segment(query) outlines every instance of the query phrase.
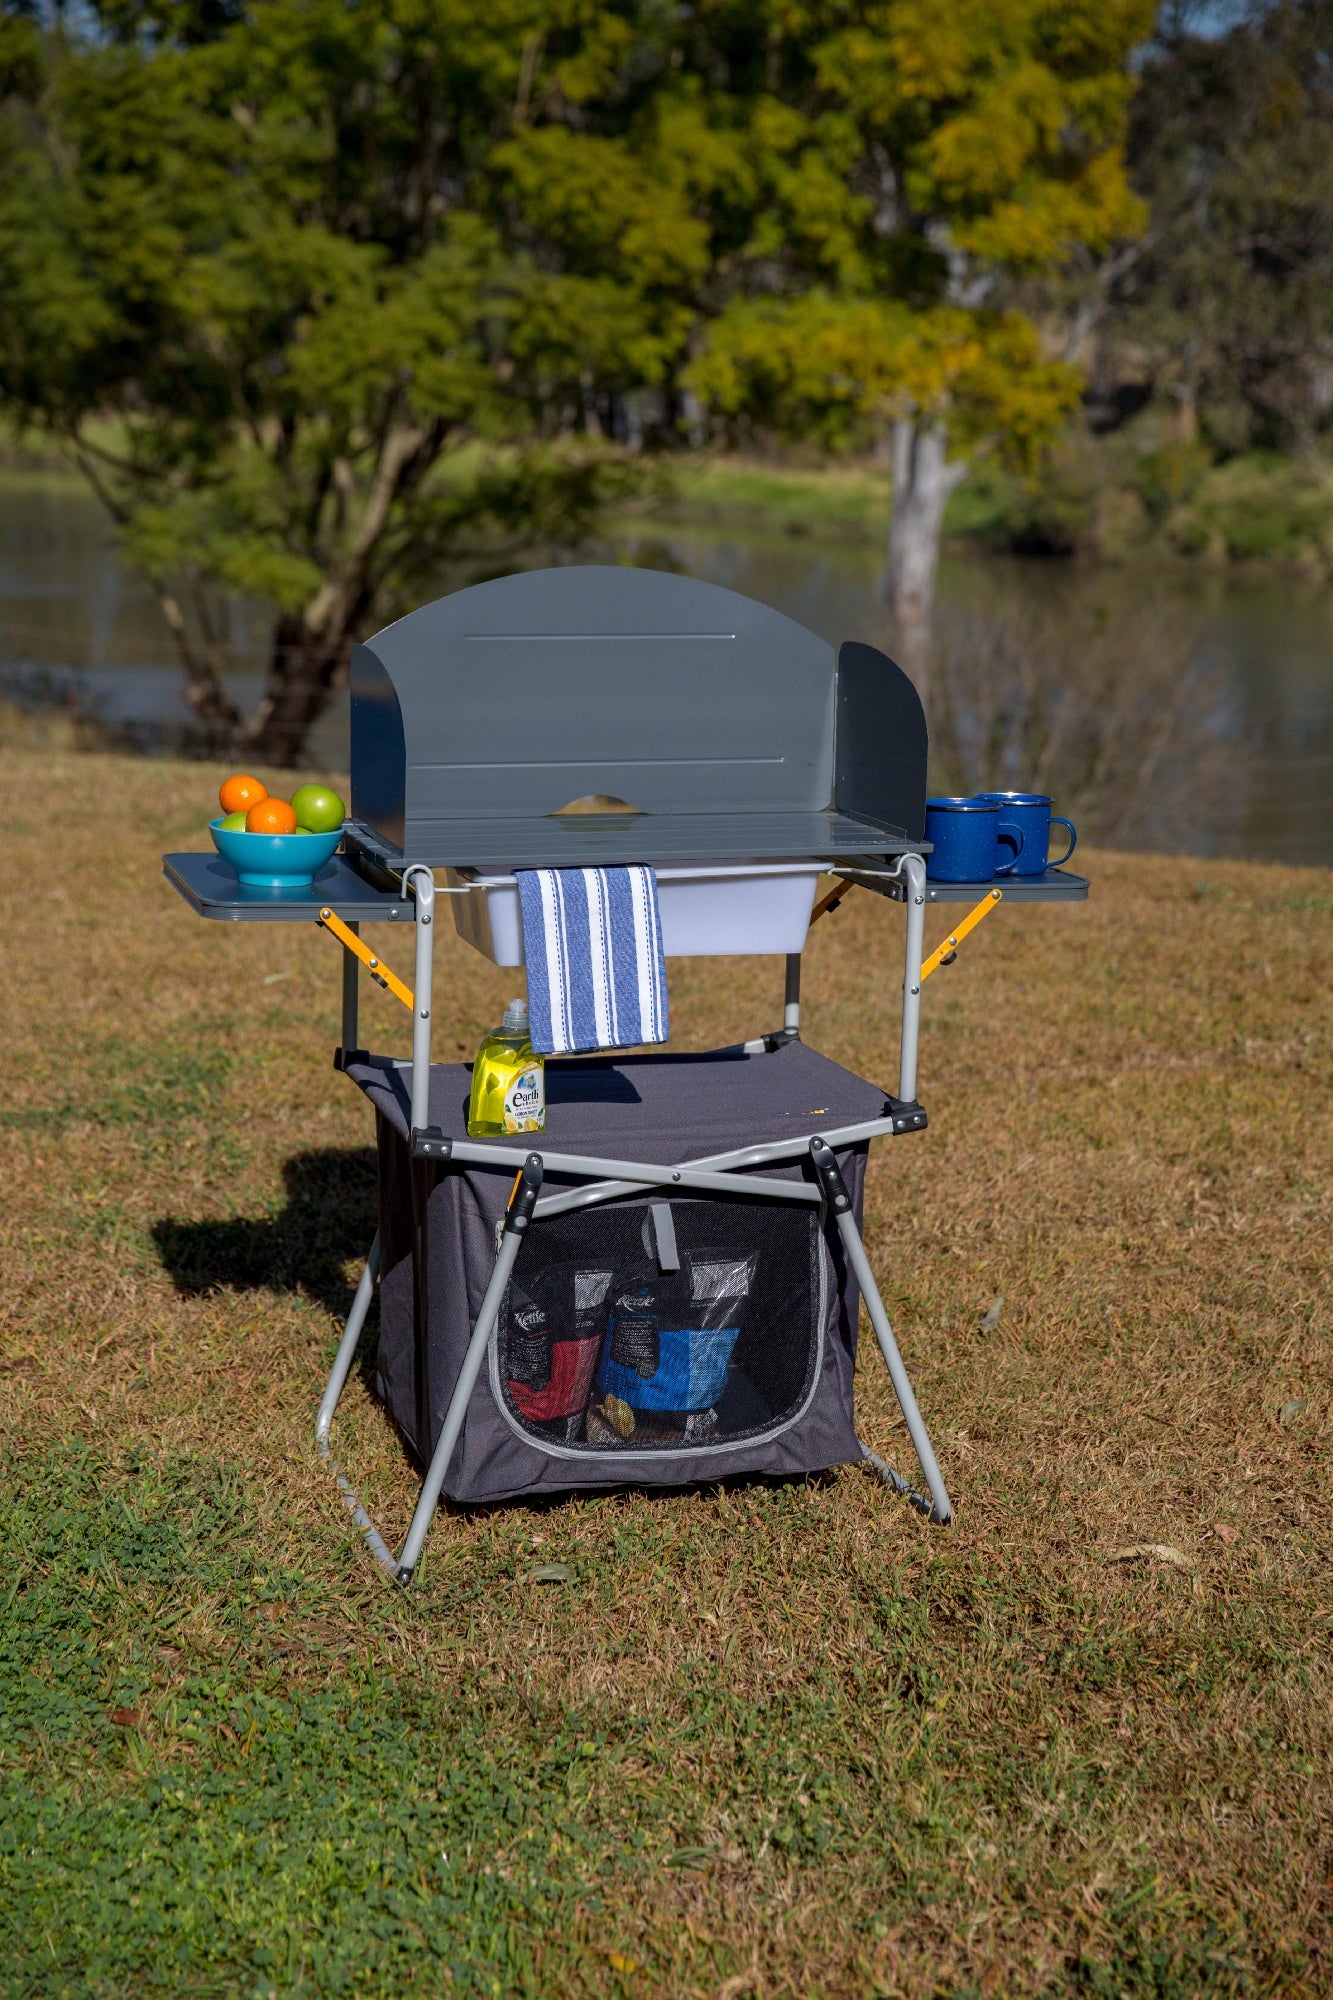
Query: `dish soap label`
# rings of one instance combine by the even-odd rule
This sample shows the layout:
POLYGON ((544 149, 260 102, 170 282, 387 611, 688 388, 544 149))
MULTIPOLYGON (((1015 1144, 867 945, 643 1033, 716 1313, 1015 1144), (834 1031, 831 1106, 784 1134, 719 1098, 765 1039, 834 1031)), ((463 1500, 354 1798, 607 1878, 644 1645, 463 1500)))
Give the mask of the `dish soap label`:
POLYGON ((533 1051, 529 1037, 527 1003, 517 999, 508 1005, 502 1025, 484 1038, 474 1061, 466 1130, 471 1137, 480 1138, 544 1131, 545 1115, 544 1058, 533 1051))
POLYGON ((506 1133, 540 1132, 544 1130, 545 1117, 544 1066, 535 1061, 515 1076, 504 1093, 504 1129, 506 1133))

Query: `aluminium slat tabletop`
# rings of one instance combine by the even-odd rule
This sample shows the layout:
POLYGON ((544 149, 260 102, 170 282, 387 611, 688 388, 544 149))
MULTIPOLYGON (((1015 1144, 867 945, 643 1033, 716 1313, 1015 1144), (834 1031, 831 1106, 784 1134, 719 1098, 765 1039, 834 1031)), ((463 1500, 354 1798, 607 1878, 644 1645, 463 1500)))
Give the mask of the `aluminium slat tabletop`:
POLYGON ((906 852, 925 852, 925 844, 908 838, 902 828, 878 824, 843 811, 829 808, 727 812, 675 811, 634 813, 588 812, 464 818, 420 817, 413 824, 407 855, 356 821, 348 827, 348 843, 378 867, 400 869, 408 859, 439 867, 494 869, 639 864, 657 865, 818 859, 830 868, 840 860, 874 862, 906 852))

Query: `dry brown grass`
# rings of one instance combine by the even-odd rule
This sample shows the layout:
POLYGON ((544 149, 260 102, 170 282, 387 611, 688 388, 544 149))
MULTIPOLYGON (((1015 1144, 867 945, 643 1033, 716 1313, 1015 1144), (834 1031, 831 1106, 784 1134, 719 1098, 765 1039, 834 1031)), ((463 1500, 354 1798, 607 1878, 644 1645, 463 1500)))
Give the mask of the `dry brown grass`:
MULTIPOLYGON (((337 948, 316 928, 200 924, 159 878, 162 849, 201 843, 209 770, 25 751, 0 760, 9 1080, 0 1132, 0 1446, 30 1499, 73 1462, 102 1469, 65 1504, 72 1524, 150 1465, 185 1495, 179 1575, 77 1558, 93 1620, 86 1727, 20 1719, 0 1772, 21 1814, 56 1796, 86 1816, 105 1792, 126 1814, 174 1771, 200 1791, 189 1837, 208 1860, 162 1932, 82 1874, 32 1877, 14 1992, 274 1991, 706 1994, 1327 1993, 1333 1850, 1329 1827, 1330 1061, 1333 883, 1318 872, 1091 853, 1088 906, 999 910, 928 989, 921 1086, 931 1133, 878 1148, 870 1169, 867 1238, 959 1511, 953 1529, 933 1531, 860 1469, 815 1482, 440 1516, 419 1592, 394 1596, 359 1551, 311 1445, 312 1415, 373 1210, 365 1104, 327 1066, 337 1029, 337 948), (470 1902, 442 1905, 424 1858, 388 1930, 339 1914, 337 1870, 285 1893, 209 1840, 250 1783, 277 1723, 240 1725, 264 1694, 392 1713, 427 1782, 395 1854, 468 1799, 470 1902), (523 1790, 541 1741, 572 1743, 557 1793, 523 1790), (558 1590, 515 1581, 537 1551, 576 1570, 558 1590), (1127 1545, 1168 1545, 1185 1560, 1113 1559, 1127 1545)), ((806 1038, 856 1070, 892 1082, 899 912, 862 894, 816 928, 807 957, 806 1038)), ((775 1023, 781 975, 769 961, 673 965, 675 1045, 714 1046, 775 1023)), ((406 1528, 416 1484, 385 1418, 354 1381, 339 1420, 341 1456, 392 1539, 406 1528)), ((443 936, 439 1053, 470 1054, 513 980, 443 936)), ((905 1438, 872 1348, 858 1380, 865 1437, 905 1470, 905 1438)), ((32 1604, 60 1572, 61 1539, 32 1534, 14 1561, 32 1604)), ((134 1856, 146 1900, 156 1863, 129 1819, 87 1845, 134 1856)), ((365 1037, 398 1048, 400 1010, 371 994, 365 1037)), ((289 1776, 290 1868, 308 1866, 289 1776)), ((0 1903, 24 1872, 0 1852, 0 1903)), ((10 1688, 49 1686, 31 1660, 10 1688)))

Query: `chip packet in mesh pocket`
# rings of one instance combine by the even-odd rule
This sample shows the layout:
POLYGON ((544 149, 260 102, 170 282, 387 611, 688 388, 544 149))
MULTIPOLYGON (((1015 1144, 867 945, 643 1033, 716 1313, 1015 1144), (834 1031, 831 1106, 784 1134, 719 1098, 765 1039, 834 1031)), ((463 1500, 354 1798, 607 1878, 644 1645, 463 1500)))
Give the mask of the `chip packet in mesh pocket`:
POLYGON ((515 1281, 509 1294, 503 1359, 509 1394, 518 1413, 544 1436, 575 1443, 583 1438, 585 1413, 606 1319, 605 1301, 613 1280, 613 1272, 555 1263, 537 1271, 527 1290, 515 1281))
POLYGON ((589 1406, 586 1434, 589 1441, 604 1444, 701 1442, 717 1433, 716 1402, 722 1393, 757 1267, 758 1253, 705 1249, 686 1252, 682 1269, 621 1290, 612 1300, 597 1378, 598 1400, 589 1406))

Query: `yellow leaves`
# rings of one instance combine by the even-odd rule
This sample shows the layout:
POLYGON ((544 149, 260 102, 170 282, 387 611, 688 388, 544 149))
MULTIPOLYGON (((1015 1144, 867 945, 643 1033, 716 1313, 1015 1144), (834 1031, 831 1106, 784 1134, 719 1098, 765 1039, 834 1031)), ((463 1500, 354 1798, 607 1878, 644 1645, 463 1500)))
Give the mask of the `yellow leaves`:
POLYGON ((507 350, 523 367, 551 380, 578 381, 590 371, 598 379, 620 375, 637 382, 656 383, 662 379, 669 363, 688 335, 688 316, 683 308, 673 311, 655 303, 651 307, 631 283, 604 277, 595 278, 531 271, 506 287, 505 298, 508 320, 507 350))
POLYGON ((1141 210, 1130 194, 1118 145, 1130 92, 1129 53, 1150 26, 1151 11, 1139 0, 885 0, 857 7, 823 37, 811 30, 810 59, 826 100, 844 105, 856 121, 862 153, 879 145, 895 163, 896 180, 916 218, 949 228, 953 242, 1002 265, 1026 270, 1060 260, 1078 243, 1100 252, 1111 240, 1142 227, 1141 210))
MULTIPOLYGON (((936 102, 959 98, 964 94, 977 56, 977 22, 967 17, 980 11, 959 0, 906 0, 889 10, 888 35, 894 66, 901 79, 900 88, 903 99, 936 102)), ((998 14, 999 6, 984 11, 998 14)))
POLYGON ((570 104, 587 104, 614 85, 618 69, 633 51, 634 27, 632 21, 605 7, 581 9, 583 32, 575 51, 551 65, 551 83, 554 91, 570 104))
POLYGON ((993 448, 1010 463, 1030 467, 1069 414, 1077 407, 1082 391, 1081 377, 1071 365, 1043 358, 1036 328, 1021 315, 1012 313, 987 317, 975 362, 956 377, 950 429, 956 445, 993 448))
POLYGON ((770 95, 763 95, 757 99, 750 114, 749 131, 754 144, 762 150, 777 155, 792 154, 810 135, 810 120, 795 108, 770 95))
POLYGON ((655 128, 644 159, 654 179, 690 200, 720 192, 728 199, 746 203, 754 198, 756 178, 752 156, 741 132, 710 117, 707 106, 695 92, 665 95, 656 106, 655 128))
POLYGON ((492 163, 507 177, 531 228, 554 236, 592 260, 617 269, 632 264, 635 280, 642 285, 671 284, 704 275, 710 254, 706 223, 691 213, 686 201, 635 155, 628 142, 551 126, 521 132, 495 150, 492 163))
POLYGON ((1035 11, 1035 22, 1050 61, 1065 72, 1122 71, 1128 53, 1147 41, 1158 20, 1156 0, 1096 0, 1096 4, 1069 4, 1069 0, 1050 0, 1035 11))
POLYGON ((953 236, 959 247, 986 261, 1033 269, 1066 256, 1078 244, 1099 256, 1118 240, 1138 235, 1146 224, 1146 210, 1125 179, 1122 154, 1118 148, 1095 157, 1080 173, 1067 181, 1034 178, 1011 199, 999 202, 984 215, 956 226, 953 236))
POLYGON ((952 203, 987 201, 1010 191, 1035 157, 1049 154, 1057 144, 1066 114, 1064 95, 1056 78, 1039 61, 1029 59, 1012 67, 990 88, 976 96, 969 111, 944 123, 933 132, 923 149, 938 190, 952 203))
POLYGON ((691 382, 702 399, 725 411, 754 407, 779 428, 822 434, 828 442, 851 442, 861 432, 881 430, 897 416, 912 414, 945 419, 957 447, 992 442, 1019 463, 1032 457, 1076 403, 1081 388, 1076 370, 1043 358, 1035 328, 1022 315, 974 312, 948 306, 918 311, 870 299, 844 300, 815 292, 791 301, 748 301, 731 306, 713 325, 705 352, 691 370, 691 382))
POLYGON ((836 98, 856 105, 859 115, 881 129, 898 111, 906 94, 903 72, 894 59, 892 47, 883 36, 858 23, 826 39, 813 50, 813 62, 821 87, 836 98))

